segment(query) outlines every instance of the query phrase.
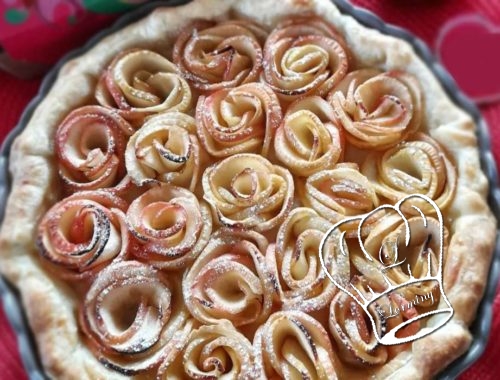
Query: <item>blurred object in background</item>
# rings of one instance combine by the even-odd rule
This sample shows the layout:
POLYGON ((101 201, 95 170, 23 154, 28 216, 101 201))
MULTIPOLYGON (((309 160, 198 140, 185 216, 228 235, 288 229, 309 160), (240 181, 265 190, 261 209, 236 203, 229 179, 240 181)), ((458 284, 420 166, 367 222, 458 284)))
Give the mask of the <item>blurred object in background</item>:
POLYGON ((487 103, 500 101, 500 76, 497 72, 500 68, 500 28, 484 17, 477 13, 458 15, 446 22, 440 30, 436 45, 436 52, 440 60, 457 82, 463 91, 477 103, 487 103))
POLYGON ((80 46, 97 31, 107 26, 122 13, 146 1, 144 0, 0 0, 0 68, 21 78, 33 78, 43 73, 65 53, 70 50, 80 46))
MULTIPOLYGON (((500 75, 498 71, 500 67, 500 0, 385 0, 381 1, 373 0, 349 0, 356 5, 362 6, 376 13, 385 21, 405 28, 416 35, 429 45, 466 95, 478 103, 492 105, 500 103, 500 75)), ((493 139, 498 130, 500 139, 500 128, 492 128, 493 139)), ((489 115, 490 107, 482 110, 489 115)))

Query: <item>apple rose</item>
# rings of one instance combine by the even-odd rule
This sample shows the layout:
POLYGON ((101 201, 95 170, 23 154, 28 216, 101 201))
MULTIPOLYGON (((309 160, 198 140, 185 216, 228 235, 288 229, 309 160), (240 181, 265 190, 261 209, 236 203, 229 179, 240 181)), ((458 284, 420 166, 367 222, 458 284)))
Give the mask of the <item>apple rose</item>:
POLYGON ((348 58, 345 48, 345 42, 333 28, 319 17, 307 17, 297 16, 292 17, 278 25, 269 36, 264 47, 264 80, 282 97, 288 100, 307 95, 325 95, 346 75, 348 68, 348 58))
MULTIPOLYGON (((368 257, 356 250, 350 257, 352 263, 360 273, 364 274, 366 278, 383 290, 390 284, 396 286, 409 283, 397 291, 408 300, 414 299, 416 295, 423 296, 432 293, 438 284, 436 281, 421 281, 414 284, 408 282, 417 279, 424 279, 438 274, 440 263, 440 250, 443 249, 443 256, 446 261, 448 245, 448 232, 446 228, 441 226, 438 220, 427 216, 423 222, 421 216, 411 217, 405 220, 398 214, 393 212, 385 215, 367 227, 369 233, 360 240, 368 257)), ((365 225, 361 225, 362 230, 365 225)))
POLYGON ((277 158, 294 174, 300 176, 308 176, 320 170, 332 168, 342 156, 344 142, 342 130, 336 126, 334 111, 331 106, 325 100, 318 96, 312 96, 298 100, 289 106, 286 114, 276 133, 274 145, 277 158))
POLYGON ((150 266, 134 261, 123 261, 109 266, 100 272, 86 295, 80 310, 80 324, 90 349, 102 364, 127 376, 144 373, 158 367, 166 357, 182 350, 192 329, 192 322, 183 304, 181 292, 175 286, 176 281, 150 266))
POLYGON ((259 325, 269 315, 272 304, 272 297, 274 290, 273 283, 266 267, 264 254, 267 249, 268 243, 265 237, 256 232, 222 228, 216 232, 184 277, 183 282, 183 292, 186 305, 193 316, 203 323, 217 323, 222 319, 227 319, 236 327, 245 327, 249 325, 259 325))
MULTIPOLYGON (((341 360, 351 365, 361 367, 381 365, 391 359, 396 353, 405 349, 405 345, 387 346, 379 344, 368 316, 358 303, 350 296, 343 292, 338 292, 330 305, 329 328, 337 347, 337 351, 341 360)), ((402 312, 395 315, 386 314, 389 310, 393 310, 409 303, 396 292, 387 296, 381 297, 369 306, 370 313, 373 318, 378 336, 382 337, 387 332, 418 315, 416 308, 401 308, 402 312)), ((350 283, 362 294, 365 299, 369 299, 374 296, 367 288, 368 280, 362 276, 355 276, 350 283)), ((412 336, 419 327, 415 322, 397 332, 399 337, 412 336)))
POLYGON ((225 157, 240 153, 260 153, 267 157, 274 133, 282 118, 281 108, 277 96, 268 86, 262 83, 249 83, 230 89, 222 89, 206 97, 200 95, 196 112, 198 134, 203 145, 209 154, 216 157, 225 157))
POLYGON ((292 207, 294 192, 293 176, 287 170, 277 165, 273 165, 267 160, 259 155, 251 154, 239 154, 227 158, 207 168, 203 174, 202 181, 204 197, 211 206, 220 223, 225 226, 250 229, 254 229, 259 232, 270 230, 279 224, 286 216, 292 207))
POLYGON ((140 49, 133 49, 121 53, 115 58, 103 73, 98 83, 95 95, 97 100, 101 105, 119 110, 120 115, 126 119, 139 124, 146 116, 167 111, 188 111, 191 106, 191 91, 189 85, 179 74, 176 66, 163 56, 150 50, 140 49))
POLYGON ((227 321, 222 321, 218 324, 209 326, 202 326, 192 332, 186 345, 182 352, 176 356, 176 352, 171 353, 159 368, 157 380, 167 379, 252 379, 254 375, 254 357, 250 341, 240 333, 227 321))
MULTIPOLYGON (((331 303, 330 307, 329 328, 337 347, 339 356, 341 360, 354 366, 379 365, 385 363, 388 358, 388 352, 387 347, 379 344, 370 321, 366 313, 356 301, 350 296, 343 292, 339 291, 331 303)), ((378 335, 382 336, 386 327, 387 320, 377 313, 371 313, 376 317, 375 322, 378 335)), ((361 285, 362 277, 356 277, 350 281, 353 286, 365 295, 364 290, 361 285)), ((366 292, 367 296, 371 293, 366 292)))
MULTIPOLYGON (((450 204, 454 197, 456 189, 457 176, 456 169, 441 146, 432 138, 419 132, 413 138, 383 152, 370 154, 362 165, 362 171, 373 184, 377 193, 394 203, 411 194, 423 194, 433 200, 442 211, 450 204)), ((418 204, 424 212, 433 212, 428 202, 422 202, 418 204)))
POLYGON ((353 163, 344 163, 336 165, 332 170, 323 170, 316 173, 307 178, 304 186, 300 187, 301 191, 301 199, 305 206, 312 208, 322 216, 332 223, 336 223, 347 217, 359 215, 369 212, 378 207, 379 201, 373 185, 364 175, 360 173, 357 164, 353 163))
POLYGON ((168 183, 184 187, 194 191, 200 174, 200 167, 202 159, 202 154, 196 134, 195 119, 188 115, 178 112, 168 112, 149 118, 143 125, 129 140, 125 154, 125 161, 128 173, 134 182, 138 185, 149 183, 168 183))
POLYGON ((188 26, 180 33, 174 46, 173 55, 174 62, 180 69, 183 76, 196 88, 202 91, 209 92, 222 89, 235 87, 243 83, 248 83, 257 81, 262 68, 262 44, 267 34, 261 27, 249 21, 240 20, 226 21, 217 24, 209 21, 199 20, 188 26))
POLYGON ((81 279, 91 277, 111 262, 127 255, 132 248, 126 224, 124 211, 126 211, 128 204, 120 198, 108 192, 101 190, 76 193, 55 204, 43 217, 39 225, 37 243, 41 256, 57 267, 57 274, 67 279, 81 279))
POLYGON ((168 185, 160 185, 152 188, 134 200, 127 211, 127 217, 130 231, 137 238, 141 248, 135 253, 138 258, 142 259, 155 266, 163 269, 172 270, 184 268, 196 258, 208 242, 212 228, 211 214, 208 206, 199 203, 195 195, 189 191, 185 189, 168 185))
POLYGON ((84 106, 73 111, 65 118, 56 131, 54 149, 59 162, 59 173, 67 191, 72 192, 111 187, 117 184, 125 175, 124 154, 128 136, 133 133, 132 127, 123 119, 111 110, 98 106, 84 106))
POLYGON ((271 315, 265 324, 260 327, 254 338, 254 348, 256 355, 257 370, 259 379, 309 379, 332 380, 337 379, 336 368, 338 364, 327 332, 318 321, 301 311, 280 311, 271 315))
POLYGON ((157 186, 157 183, 147 183, 141 186, 136 185, 128 174, 117 185, 111 188, 105 190, 125 200, 129 204, 138 197, 144 193, 153 186, 157 186))
POLYGON ((422 91, 417 79, 410 74, 397 71, 383 72, 373 69, 363 69, 349 73, 329 94, 328 99, 333 106, 339 122, 344 128, 347 133, 347 140, 352 144, 361 149, 384 149, 395 145, 417 130, 421 123, 423 108, 423 102, 422 91))
MULTIPOLYGON (((297 208, 292 210, 279 229, 276 239, 275 249, 268 250, 266 260, 273 275, 278 279, 277 283, 279 297, 283 309, 290 310, 301 310, 308 312, 321 309, 330 303, 336 290, 334 285, 324 272, 318 257, 320 243, 325 233, 331 225, 328 221, 320 217, 312 210, 308 208, 297 208)), ((325 248, 326 254, 324 258, 325 265, 329 268, 333 265, 332 256, 333 250, 331 246, 334 243, 330 240, 325 248)))

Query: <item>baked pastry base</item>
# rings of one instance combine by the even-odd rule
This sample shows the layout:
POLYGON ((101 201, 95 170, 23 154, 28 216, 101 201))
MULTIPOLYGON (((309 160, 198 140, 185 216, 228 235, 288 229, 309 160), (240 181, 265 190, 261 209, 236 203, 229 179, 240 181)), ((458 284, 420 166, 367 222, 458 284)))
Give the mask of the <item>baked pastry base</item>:
POLYGON ((455 199, 447 211, 451 239, 444 269, 445 291, 455 311, 453 319, 442 328, 430 335, 413 343, 411 350, 405 351, 377 370, 376 378, 430 378, 467 350, 472 338, 467 326, 474 318, 486 284, 496 233, 496 222, 486 202, 488 183, 480 168, 478 145, 473 120, 451 102, 432 73, 416 54, 408 43, 362 26, 350 16, 344 16, 329 0, 285 0, 277 8, 275 0, 227 0, 198 0, 187 5, 173 8, 159 8, 145 18, 105 38, 84 54, 66 63, 60 71, 56 81, 43 101, 39 104, 24 131, 13 144, 10 160, 12 187, 0 236, 0 271, 18 288, 47 373, 51 377, 69 379, 124 378, 119 374, 105 368, 84 345, 76 320, 77 300, 72 289, 43 268, 35 244, 38 221, 47 209, 59 199, 57 174, 53 148, 53 139, 57 126, 72 109, 90 102, 100 73, 116 54, 126 49, 140 46, 170 55, 176 37, 181 27, 196 18, 221 19, 244 17, 270 27, 288 14, 313 12, 331 22, 345 37, 357 67, 375 67, 384 70, 405 70, 418 78, 425 94, 424 129, 447 149, 457 168, 458 180, 455 199))

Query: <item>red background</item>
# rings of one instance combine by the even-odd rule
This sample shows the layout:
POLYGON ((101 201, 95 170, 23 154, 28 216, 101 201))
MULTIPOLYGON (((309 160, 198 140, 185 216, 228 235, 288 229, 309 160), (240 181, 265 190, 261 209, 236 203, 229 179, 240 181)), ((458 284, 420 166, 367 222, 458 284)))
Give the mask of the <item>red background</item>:
MULTIPOLYGON (((446 21, 455 16, 467 13, 477 13, 496 24, 500 26, 500 0, 386 0, 382 1, 372 0, 354 0, 353 2, 375 11, 387 22, 399 25, 408 29, 428 43, 430 46, 434 46, 440 28, 446 21)), ((15 126, 23 109, 39 88, 40 80, 22 81, 0 71, 0 141, 15 126)), ((497 379, 500 368, 500 345, 495 344, 500 337, 500 295, 497 291, 494 307, 494 315, 491 334, 487 348, 482 357, 468 370, 461 376, 461 380, 472 379, 479 379, 484 380, 497 379)), ((0 376, 3 380, 22 380, 26 378, 17 348, 16 339, 7 321, 2 308, 0 308, 0 376)), ((498 137, 500 133, 500 103, 480 107, 482 112, 490 127, 493 151, 498 165, 500 161, 500 141, 498 137)), ((62 53, 59 45, 51 51, 45 53, 56 56, 62 53)), ((500 47, 490 49, 492 54, 500 54, 500 47)), ((497 71, 491 80, 500 80, 500 75, 497 71)), ((81 40, 83 36, 77 36, 76 40, 81 40)))

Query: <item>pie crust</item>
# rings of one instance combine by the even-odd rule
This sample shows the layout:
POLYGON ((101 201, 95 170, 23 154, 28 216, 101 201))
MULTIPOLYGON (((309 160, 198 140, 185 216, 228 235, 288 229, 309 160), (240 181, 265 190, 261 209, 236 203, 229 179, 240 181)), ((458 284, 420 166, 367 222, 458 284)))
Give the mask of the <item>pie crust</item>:
MULTIPOLYGON (((384 71, 397 70, 408 72, 419 80, 425 98, 422 124, 429 134, 446 149, 457 170, 456 194, 448 209, 450 241, 444 271, 445 291, 455 311, 454 318, 437 331, 411 344, 411 350, 402 351, 393 360, 375 369, 374 378, 414 379, 432 377, 467 350, 472 339, 468 327, 474 318, 485 287, 496 234, 496 222, 487 203, 488 182, 481 170, 474 123, 468 115, 453 104, 429 69, 416 54, 407 42, 364 27, 351 17, 344 15, 328 0, 288 0, 277 3, 272 0, 197 0, 184 6, 159 8, 143 19, 106 37, 85 53, 65 64, 48 94, 38 106, 22 134, 13 143, 10 160, 12 186, 0 235, 0 270, 18 289, 36 340, 44 368, 50 377, 69 379, 117 379, 125 377, 101 365, 83 342, 77 319, 78 304, 70 285, 48 271, 42 265, 35 242, 40 218, 60 197, 54 149, 55 130, 74 108, 89 104, 102 71, 116 55, 125 50, 138 47, 163 52, 165 56, 172 57, 173 46, 182 27, 195 19, 219 20, 245 17, 269 28, 288 15, 312 12, 330 22, 344 38, 355 66, 376 68, 384 71)), ((308 320, 303 323, 318 323, 308 320)))

